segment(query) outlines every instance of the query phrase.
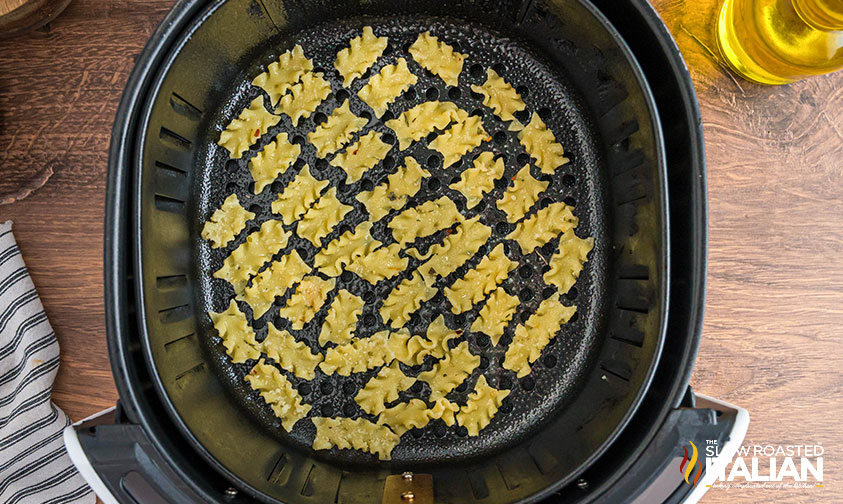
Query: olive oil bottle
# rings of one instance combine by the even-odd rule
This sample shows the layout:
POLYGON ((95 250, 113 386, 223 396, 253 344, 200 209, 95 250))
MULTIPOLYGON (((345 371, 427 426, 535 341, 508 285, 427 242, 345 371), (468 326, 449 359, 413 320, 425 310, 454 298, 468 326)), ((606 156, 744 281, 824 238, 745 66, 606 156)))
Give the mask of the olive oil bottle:
POLYGON ((769 85, 786 84, 810 76, 833 72, 843 67, 843 0, 725 0, 720 11, 716 29, 716 37, 721 54, 731 68, 746 79, 769 85))

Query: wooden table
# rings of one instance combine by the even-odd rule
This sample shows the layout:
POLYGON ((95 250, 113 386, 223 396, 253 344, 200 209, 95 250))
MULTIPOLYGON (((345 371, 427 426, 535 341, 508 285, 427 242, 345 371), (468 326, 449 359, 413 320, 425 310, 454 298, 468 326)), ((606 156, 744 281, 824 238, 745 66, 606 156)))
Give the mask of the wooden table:
MULTIPOLYGON (((702 107, 708 160, 710 235, 708 294, 704 336, 692 382, 696 390, 746 407, 753 417, 747 440, 763 443, 822 443, 825 447, 825 487, 791 491, 710 490, 705 502, 752 502, 771 499, 781 502, 827 502, 843 500, 843 428, 838 421, 843 408, 843 177, 843 73, 815 78, 784 87, 762 87, 731 77, 712 56, 712 19, 718 1, 657 0, 655 4, 668 23, 690 67, 702 107)), ((0 200, 19 191, 16 203, 0 206, 0 220, 14 219, 17 239, 62 347, 62 363, 54 389, 54 400, 75 420, 114 404, 116 396, 106 352, 102 282, 102 233, 107 149, 114 112, 134 59, 172 1, 76 0, 54 24, 0 46, 0 200), (21 184, 36 173, 35 185, 21 184)))

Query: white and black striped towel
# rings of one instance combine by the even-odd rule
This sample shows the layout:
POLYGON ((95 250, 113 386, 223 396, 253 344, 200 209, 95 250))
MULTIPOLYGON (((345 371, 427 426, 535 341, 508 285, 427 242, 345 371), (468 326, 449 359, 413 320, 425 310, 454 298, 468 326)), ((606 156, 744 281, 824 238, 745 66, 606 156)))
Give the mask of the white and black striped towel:
POLYGON ((93 503, 95 498, 89 487, 78 473, 67 455, 62 436, 62 430, 69 422, 67 416, 50 401, 52 385, 59 365, 59 346, 19 251, 11 230, 11 221, 0 225, 0 504, 34 504, 93 503))

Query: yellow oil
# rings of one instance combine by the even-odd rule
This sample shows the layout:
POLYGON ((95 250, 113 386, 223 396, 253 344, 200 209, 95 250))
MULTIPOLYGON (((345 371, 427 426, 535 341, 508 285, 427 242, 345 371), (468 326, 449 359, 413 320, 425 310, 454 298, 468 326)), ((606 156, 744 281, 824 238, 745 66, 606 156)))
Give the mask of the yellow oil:
POLYGON ((732 69, 749 80, 769 85, 786 84, 810 76, 832 72, 843 68, 843 0, 725 0, 719 14, 716 37, 721 54, 732 69))

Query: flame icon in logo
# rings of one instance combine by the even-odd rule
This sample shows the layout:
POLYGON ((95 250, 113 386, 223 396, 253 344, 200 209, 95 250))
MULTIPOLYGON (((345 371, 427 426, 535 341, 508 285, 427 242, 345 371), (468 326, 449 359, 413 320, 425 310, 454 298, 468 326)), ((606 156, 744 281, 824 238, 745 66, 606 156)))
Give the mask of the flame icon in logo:
POLYGON ((687 447, 683 447, 684 451, 684 456, 680 464, 680 471, 684 476, 684 481, 689 484, 693 483, 694 486, 696 486, 700 478, 702 471, 702 465, 698 459, 698 450, 696 446, 693 442, 689 441, 692 448, 690 459, 687 447), (695 466, 697 467, 696 475, 691 482, 690 478, 695 466))

